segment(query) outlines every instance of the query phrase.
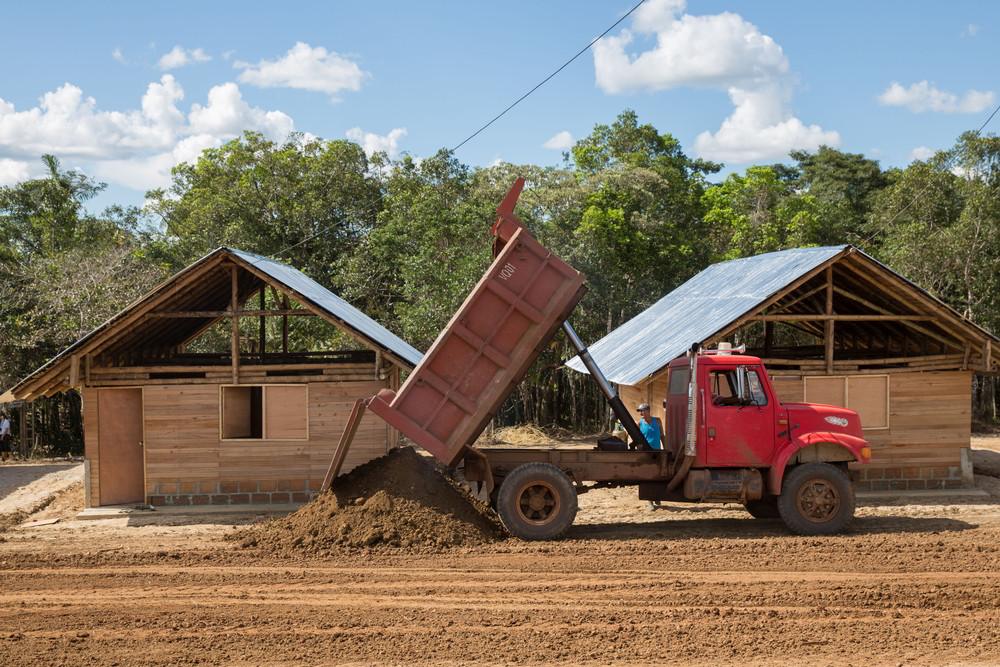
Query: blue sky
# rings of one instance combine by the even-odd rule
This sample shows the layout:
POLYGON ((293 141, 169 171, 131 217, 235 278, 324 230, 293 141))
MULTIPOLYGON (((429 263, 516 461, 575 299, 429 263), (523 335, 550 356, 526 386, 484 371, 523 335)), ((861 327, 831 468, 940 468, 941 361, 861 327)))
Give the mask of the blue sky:
MULTIPOLYGON (((54 153, 66 168, 79 169, 110 186, 92 209, 113 203, 141 204, 144 190, 169 185, 169 168, 252 128, 280 141, 292 130, 326 139, 353 139, 368 149, 421 158, 460 143, 627 13, 639 0, 512 0, 502 3, 374 1, 368 2, 176 2, 0 3, 3 19, 0 84, 0 186, 43 175, 41 153, 54 153)), ((677 138, 688 155, 726 163, 725 174, 753 164, 786 161, 789 149, 813 150, 822 143, 879 160, 883 167, 902 166, 952 145, 962 131, 979 128, 999 102, 1000 4, 989 2, 854 2, 648 0, 593 48, 456 153, 459 161, 475 167, 500 161, 558 166, 568 145, 632 107, 641 121, 677 138)), ((984 131, 1000 133, 998 117, 984 131)))

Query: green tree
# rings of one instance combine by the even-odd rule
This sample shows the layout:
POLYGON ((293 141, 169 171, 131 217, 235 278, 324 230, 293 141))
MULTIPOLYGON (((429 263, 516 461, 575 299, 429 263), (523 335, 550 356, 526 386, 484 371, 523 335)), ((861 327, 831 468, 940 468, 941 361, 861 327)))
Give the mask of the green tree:
POLYGON ((399 332, 405 340, 422 349, 427 348, 482 274, 490 259, 489 223, 492 219, 488 203, 470 198, 473 177, 469 170, 443 149, 435 156, 419 162, 406 157, 393 167, 385 183, 386 199, 375 223, 341 267, 342 281, 348 296, 381 323, 399 332))
POLYGON ((954 147, 927 160, 916 162, 894 176, 894 182, 877 200, 870 229, 879 242, 873 251, 894 269, 941 298, 958 311, 992 331, 1000 331, 1000 265, 996 262, 1000 252, 1000 138, 993 135, 982 137, 970 132, 962 135, 954 147))
POLYGON ((168 234, 175 239, 184 265, 222 245, 279 258, 303 271, 325 286, 334 288, 334 264, 351 250, 376 219, 381 192, 362 148, 349 141, 307 140, 297 135, 280 145, 254 132, 249 132, 219 148, 206 150, 194 165, 185 163, 174 168, 170 189, 149 191, 149 212, 160 217, 168 234))
POLYGON ((593 338, 611 331, 705 266, 711 253, 703 220, 702 196, 706 186, 705 175, 718 171, 722 166, 685 156, 678 141, 669 134, 660 134, 651 124, 640 125, 635 111, 625 110, 611 126, 597 125, 589 136, 580 140, 571 150, 580 183, 587 197, 573 232, 573 242, 566 256, 574 266, 588 274, 592 290, 581 307, 587 324, 582 329, 593 338))
POLYGON ((846 243, 861 245, 866 237, 867 221, 876 197, 889 183, 887 174, 882 171, 877 161, 869 159, 860 154, 845 153, 822 145, 815 153, 804 151, 793 151, 789 154, 797 163, 801 176, 793 185, 802 196, 812 197, 823 224, 808 229, 803 241, 809 245, 836 245, 846 243))
POLYGON ((816 235, 815 230, 821 226, 821 213, 814 197, 807 195, 795 195, 786 181, 782 181, 771 167, 751 166, 742 174, 730 174, 724 182, 706 191, 702 199, 706 207, 705 220, 712 226, 716 250, 720 259, 731 259, 751 256, 790 247, 809 245, 816 235))

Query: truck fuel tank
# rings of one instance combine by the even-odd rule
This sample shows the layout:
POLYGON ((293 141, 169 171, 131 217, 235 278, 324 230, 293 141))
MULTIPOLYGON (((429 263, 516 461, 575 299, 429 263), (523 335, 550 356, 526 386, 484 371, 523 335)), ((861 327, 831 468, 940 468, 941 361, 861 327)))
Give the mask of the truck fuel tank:
POLYGON ((744 502, 761 498, 763 491, 763 477, 757 469, 698 469, 689 471, 683 485, 683 495, 687 498, 693 500, 720 502, 744 502))

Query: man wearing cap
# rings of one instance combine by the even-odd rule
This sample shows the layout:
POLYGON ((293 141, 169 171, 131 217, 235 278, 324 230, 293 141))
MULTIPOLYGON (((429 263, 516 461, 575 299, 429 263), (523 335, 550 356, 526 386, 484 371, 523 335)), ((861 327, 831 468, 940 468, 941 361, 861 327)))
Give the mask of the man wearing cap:
MULTIPOLYGON (((652 449, 657 450, 662 449, 662 433, 659 419, 651 417, 649 404, 643 403, 638 406, 637 411, 640 415, 640 419, 638 425, 641 432, 652 449)), ((653 510, 656 506, 660 505, 660 501, 649 501, 648 506, 648 510, 653 510)))

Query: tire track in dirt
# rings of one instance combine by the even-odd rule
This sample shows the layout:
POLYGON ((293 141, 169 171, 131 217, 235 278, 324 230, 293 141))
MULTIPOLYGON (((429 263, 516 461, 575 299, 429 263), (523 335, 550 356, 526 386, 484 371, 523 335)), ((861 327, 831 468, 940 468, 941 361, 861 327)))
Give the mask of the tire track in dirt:
POLYGON ((490 661, 497 664, 570 662, 706 664, 739 658, 748 665, 777 664, 775 656, 836 664, 930 664, 1000 656, 994 604, 1000 597, 1000 576, 970 572, 933 572, 887 575, 862 572, 769 572, 762 576, 744 571, 666 573, 632 568, 617 572, 607 560, 559 572, 540 572, 530 568, 462 568, 462 558, 446 554, 449 567, 351 566, 225 567, 118 566, 0 571, 0 655, 6 665, 62 657, 70 664, 123 662, 137 664, 183 663, 198 655, 202 661, 236 664, 292 664, 317 660, 390 663, 490 661))

